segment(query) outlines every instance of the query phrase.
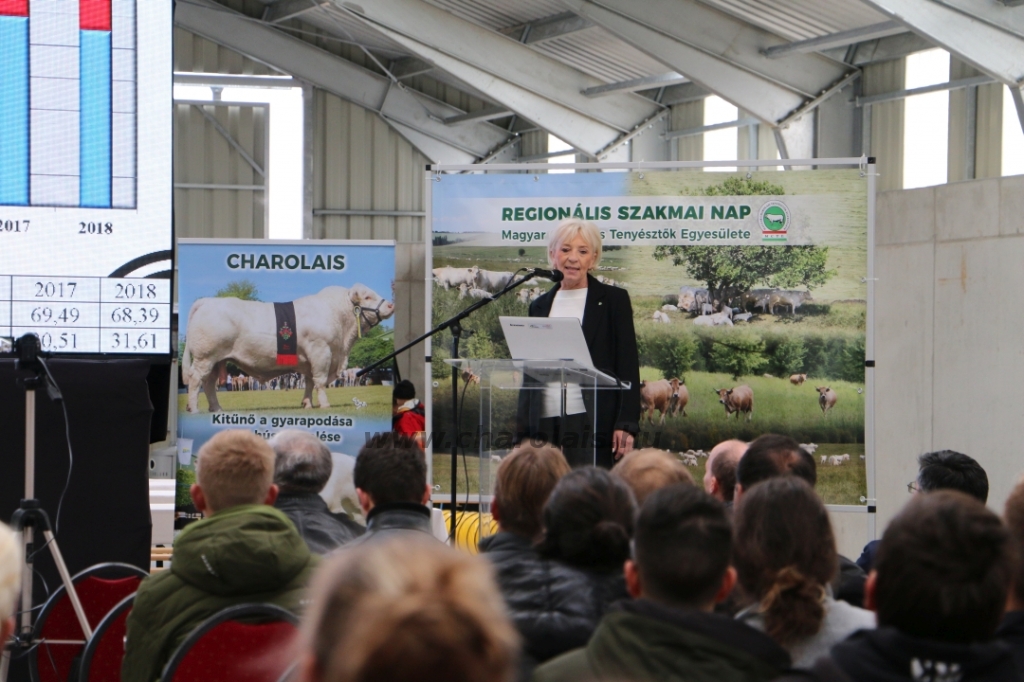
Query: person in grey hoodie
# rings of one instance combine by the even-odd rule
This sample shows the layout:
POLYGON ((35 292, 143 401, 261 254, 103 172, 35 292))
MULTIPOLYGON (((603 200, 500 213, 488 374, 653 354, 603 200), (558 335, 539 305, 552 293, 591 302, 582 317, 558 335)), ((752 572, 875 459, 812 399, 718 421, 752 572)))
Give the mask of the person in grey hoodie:
POLYGON ((735 512, 735 538, 734 561, 743 591, 756 603, 737 614, 737 618, 765 632, 790 652, 795 668, 808 667, 834 645, 858 630, 875 628, 874 614, 833 598, 831 584, 838 570, 836 546, 827 510, 813 489, 803 480, 794 476, 783 476, 761 482, 742 495, 735 512))

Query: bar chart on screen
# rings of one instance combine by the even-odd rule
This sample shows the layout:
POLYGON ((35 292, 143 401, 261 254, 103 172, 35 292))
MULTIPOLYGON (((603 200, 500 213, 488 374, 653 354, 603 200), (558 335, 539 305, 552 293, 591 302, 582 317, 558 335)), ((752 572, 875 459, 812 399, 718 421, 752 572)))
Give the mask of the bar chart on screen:
POLYGON ((137 207, 137 61, 136 0, 0 0, 0 89, 5 96, 0 112, 0 206, 41 206, 122 209, 137 207))

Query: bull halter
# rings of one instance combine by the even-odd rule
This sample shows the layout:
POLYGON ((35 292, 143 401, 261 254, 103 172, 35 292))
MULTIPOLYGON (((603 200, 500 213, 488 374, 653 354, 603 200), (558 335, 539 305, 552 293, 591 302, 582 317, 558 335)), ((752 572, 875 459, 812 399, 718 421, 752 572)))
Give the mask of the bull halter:
POLYGON ((384 320, 379 311, 386 299, 381 298, 377 306, 371 309, 365 309, 358 304, 354 304, 354 314, 357 318, 357 338, 362 338, 361 333, 361 322, 366 321, 372 328, 384 320), (377 317, 376 321, 372 323, 364 316, 367 311, 371 312, 377 317))

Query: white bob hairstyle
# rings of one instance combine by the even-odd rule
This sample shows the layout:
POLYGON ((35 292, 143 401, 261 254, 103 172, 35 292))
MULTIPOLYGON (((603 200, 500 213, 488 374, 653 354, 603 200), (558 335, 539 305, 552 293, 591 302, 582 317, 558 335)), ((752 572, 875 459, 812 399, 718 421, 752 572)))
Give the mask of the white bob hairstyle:
POLYGON ((581 236, 595 255, 593 267, 595 268, 599 265, 602 254, 602 243, 600 231, 593 222, 575 218, 570 218, 562 221, 549 235, 548 242, 548 261, 550 268, 555 266, 555 254, 562 245, 573 240, 578 236, 581 236))
POLYGON ((14 532, 6 524, 0 523, 0 620, 5 620, 13 616, 20 596, 20 591, 23 555, 21 547, 14 532))

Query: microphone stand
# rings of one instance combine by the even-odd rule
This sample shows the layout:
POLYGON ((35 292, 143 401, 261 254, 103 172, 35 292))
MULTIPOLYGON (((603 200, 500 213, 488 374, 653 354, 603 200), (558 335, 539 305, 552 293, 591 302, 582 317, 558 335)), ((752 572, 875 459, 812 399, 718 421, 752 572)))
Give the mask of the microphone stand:
MULTIPOLYGON (((385 357, 357 373, 359 377, 388 362, 407 350, 446 329, 452 330, 452 359, 458 359, 460 340, 463 336, 464 332, 461 322, 469 315, 537 276, 537 272, 531 272, 518 280, 513 280, 506 287, 489 298, 480 299, 447 320, 385 357)), ((457 480, 459 415, 458 414, 458 368, 452 365, 452 416, 451 475, 451 511, 449 523, 450 538, 454 539, 456 530, 457 480)), ((469 329, 464 335, 469 336, 469 329)))

